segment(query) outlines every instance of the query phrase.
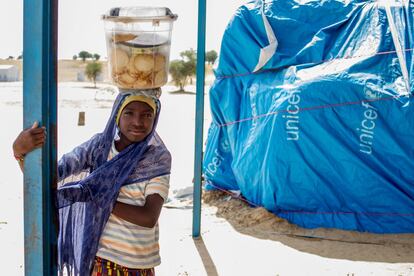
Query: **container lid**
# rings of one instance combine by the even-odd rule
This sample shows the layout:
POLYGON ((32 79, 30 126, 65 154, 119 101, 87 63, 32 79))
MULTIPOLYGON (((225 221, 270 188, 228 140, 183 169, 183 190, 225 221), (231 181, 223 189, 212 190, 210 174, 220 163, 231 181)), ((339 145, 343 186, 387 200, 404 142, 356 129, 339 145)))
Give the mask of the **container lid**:
POLYGON ((108 13, 102 16, 102 19, 105 20, 116 21, 128 23, 128 22, 141 21, 163 20, 174 21, 176 20, 178 16, 172 13, 170 9, 165 7, 116 7, 111 9, 110 9, 108 13))
POLYGON ((141 48, 155 47, 170 43, 168 37, 156 34, 157 33, 141 33, 140 35, 131 40, 119 42, 122 44, 130 47, 141 48))

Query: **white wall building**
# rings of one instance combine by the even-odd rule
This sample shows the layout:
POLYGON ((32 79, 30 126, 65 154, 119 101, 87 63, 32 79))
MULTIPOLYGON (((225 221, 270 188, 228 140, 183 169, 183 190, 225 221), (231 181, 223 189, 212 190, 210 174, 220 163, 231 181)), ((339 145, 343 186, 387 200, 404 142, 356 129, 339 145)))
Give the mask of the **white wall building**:
POLYGON ((19 81, 19 71, 17 67, 13 65, 0 65, 0 82, 8 82, 19 81))

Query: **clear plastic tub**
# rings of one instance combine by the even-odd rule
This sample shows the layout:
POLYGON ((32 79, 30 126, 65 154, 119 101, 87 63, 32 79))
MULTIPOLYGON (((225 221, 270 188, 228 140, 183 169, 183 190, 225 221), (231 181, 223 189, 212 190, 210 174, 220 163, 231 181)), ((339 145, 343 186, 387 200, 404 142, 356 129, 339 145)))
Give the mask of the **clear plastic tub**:
POLYGON ((108 62, 109 70, 113 83, 121 89, 126 90, 133 90, 157 88, 166 84, 168 80, 168 75, 171 35, 173 22, 177 19, 177 15, 171 13, 168 8, 140 7, 128 7, 126 8, 114 8, 110 10, 108 14, 102 17, 105 23, 105 28, 108 56, 108 62))

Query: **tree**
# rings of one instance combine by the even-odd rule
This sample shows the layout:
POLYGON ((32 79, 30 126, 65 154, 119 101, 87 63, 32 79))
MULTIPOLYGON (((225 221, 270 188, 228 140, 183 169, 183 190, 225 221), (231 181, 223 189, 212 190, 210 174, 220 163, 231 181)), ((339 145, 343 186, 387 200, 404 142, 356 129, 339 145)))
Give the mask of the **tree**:
POLYGON ((190 50, 187 50, 180 53, 180 55, 184 62, 184 68, 183 68, 185 76, 190 78, 190 84, 192 84, 192 76, 195 75, 196 71, 196 51, 191 48, 190 50))
POLYGON ((94 86, 96 89, 96 79, 98 75, 102 72, 102 64, 98 62, 94 61, 87 65, 85 69, 85 73, 88 78, 94 82, 94 86))
POLYGON ((8 56, 7 60, 13 60, 15 58, 12 56, 8 56))
POLYGON ((77 55, 73 55, 72 59, 75 60, 77 60, 78 56, 77 55))
POLYGON ((170 73, 172 78, 175 85, 179 87, 179 91, 184 91, 184 88, 186 80, 187 75, 186 77, 184 66, 185 68, 184 61, 182 60, 174 60, 170 62, 169 73, 170 73))
POLYGON ((169 72, 173 80, 174 84, 180 88, 179 91, 184 91, 184 87, 186 84, 189 77, 191 82, 191 76, 195 75, 196 69, 196 51, 192 49, 180 52, 181 60, 174 60, 170 62, 170 67, 169 72))
POLYGON ((208 64, 214 64, 214 63, 216 60, 218 56, 217 52, 215 50, 211 50, 211 51, 206 52, 206 56, 205 57, 208 64))
POLYGON ((93 57, 95 61, 98 61, 100 59, 100 55, 96 53, 92 55, 94 56, 93 57))
POLYGON ((92 54, 87 51, 81 51, 80 53, 79 51, 78 57, 81 58, 84 63, 87 58, 91 58, 92 56, 92 54))

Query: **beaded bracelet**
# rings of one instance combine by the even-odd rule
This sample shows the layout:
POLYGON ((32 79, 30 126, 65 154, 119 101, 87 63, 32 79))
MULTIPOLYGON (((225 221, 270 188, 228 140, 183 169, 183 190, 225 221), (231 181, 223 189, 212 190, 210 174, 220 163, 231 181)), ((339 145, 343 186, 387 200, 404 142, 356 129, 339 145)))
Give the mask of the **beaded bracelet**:
POLYGON ((24 160, 24 155, 22 156, 18 156, 14 155, 14 158, 19 162, 23 162, 24 160))

